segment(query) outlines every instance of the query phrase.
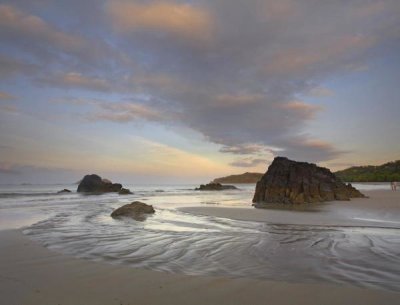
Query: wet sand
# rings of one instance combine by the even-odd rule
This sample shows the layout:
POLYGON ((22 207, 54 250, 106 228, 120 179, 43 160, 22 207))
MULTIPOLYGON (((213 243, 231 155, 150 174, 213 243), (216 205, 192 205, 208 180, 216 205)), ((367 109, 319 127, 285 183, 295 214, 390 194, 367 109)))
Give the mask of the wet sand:
MULTIPOLYGON (((82 305, 161 304, 191 305, 202 304, 228 305, 241 304, 305 304, 309 305, 350 304, 354 305, 381 304, 390 305, 399 303, 400 293, 378 290, 328 284, 300 284, 248 279, 232 279, 221 277, 192 276, 159 272, 132 268, 126 265, 114 265, 104 262, 97 262, 74 258, 52 251, 32 241, 19 230, 0 231, 0 287, 1 303, 9 305, 69 305, 82 305)), ((345 214, 357 214, 361 206, 364 210, 362 217, 367 217, 370 213, 376 217, 377 204, 382 212, 379 217, 383 217, 385 221, 398 220, 399 199, 400 193, 380 192, 370 192, 371 199, 346 202, 345 214)), ((261 221, 278 220, 268 215, 275 210, 239 209, 221 208, 195 208, 195 212, 201 211, 214 214, 220 213, 225 217, 261 221)), ((323 212, 304 212, 308 215, 321 215, 336 210, 335 206, 342 203, 322 205, 323 212)), ((335 217, 343 216, 340 211, 335 217)), ((303 212, 295 213, 300 216, 303 212)))
POLYGON ((197 277, 165 273, 131 268, 127 266, 88 261, 73 258, 50 251, 30 240, 19 231, 0 231, 0 268, 1 272, 0 281, 1 303, 9 305, 91 305, 164 304, 188 305, 205 304, 213 305, 256 304, 325 304, 350 304, 354 305, 383 304, 387 305, 398 304, 400 293, 343 286, 315 284, 301 284, 243 279, 231 279, 219 277, 197 277))
POLYGON ((265 222, 272 224, 318 225, 325 226, 354 226, 389 227, 400 228, 400 191, 396 192, 389 191, 384 190, 380 191, 363 191, 363 193, 370 198, 353 199, 350 201, 337 201, 320 204, 298 206, 294 209, 285 205, 277 205, 271 204, 267 209, 257 209, 253 207, 243 208, 217 207, 213 206, 179 208, 179 210, 188 213, 200 215, 213 216, 239 220, 265 222))

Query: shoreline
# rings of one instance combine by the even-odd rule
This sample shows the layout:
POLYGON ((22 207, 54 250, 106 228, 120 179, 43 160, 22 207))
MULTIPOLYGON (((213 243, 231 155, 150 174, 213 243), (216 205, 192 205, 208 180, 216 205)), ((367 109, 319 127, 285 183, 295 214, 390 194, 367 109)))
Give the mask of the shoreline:
POLYGON ((74 258, 51 251, 26 237, 20 230, 0 230, 0 243, 2 250, 0 254, 0 291, 4 304, 37 305, 56 304, 65 305, 94 304, 98 305, 157 304, 193 305, 202 304, 228 305, 241 304, 265 304, 266 300, 272 304, 309 304, 372 304, 397 304, 400 294, 394 292, 328 284, 309 284, 278 282, 239 278, 235 279, 219 277, 192 276, 180 274, 173 274, 133 268, 125 265, 117 265, 74 258))
POLYGON ((316 204, 304 205, 302 211, 295 206, 288 208, 287 206, 279 205, 266 208, 243 207, 204 206, 194 207, 182 207, 177 210, 187 213, 197 215, 218 217, 232 219, 242 221, 265 222, 274 225, 308 225, 317 226, 364 227, 389 228, 400 229, 400 192, 395 192, 383 190, 363 191, 368 198, 355 198, 350 201, 335 201, 316 204))

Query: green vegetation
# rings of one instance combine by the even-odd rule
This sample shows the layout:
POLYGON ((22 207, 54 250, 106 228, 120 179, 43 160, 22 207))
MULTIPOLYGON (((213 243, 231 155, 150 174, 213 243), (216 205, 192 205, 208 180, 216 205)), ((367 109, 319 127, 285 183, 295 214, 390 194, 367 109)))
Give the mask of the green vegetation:
POLYGON ((400 160, 391 162, 384 164, 380 166, 363 166, 353 167, 343 170, 337 172, 334 174, 343 180, 343 181, 348 182, 381 182, 400 181, 400 160))
POLYGON ((260 180, 263 175, 262 173, 251 173, 247 172, 243 174, 236 175, 226 176, 228 177, 217 178, 212 181, 214 183, 256 183, 260 180))

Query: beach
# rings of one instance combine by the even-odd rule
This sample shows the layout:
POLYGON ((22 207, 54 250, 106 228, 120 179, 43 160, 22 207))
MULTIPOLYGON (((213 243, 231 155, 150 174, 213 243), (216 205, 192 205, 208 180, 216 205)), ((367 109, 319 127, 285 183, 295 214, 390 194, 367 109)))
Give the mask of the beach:
POLYGON ((322 226, 350 226, 387 227, 400 228, 400 192, 394 192, 386 190, 374 190, 362 192, 369 198, 355 198, 350 201, 336 201, 319 204, 292 206, 271 204, 267 209, 256 209, 251 207, 243 208, 204 206, 179 208, 182 211, 194 214, 227 218, 236 220, 266 222, 274 224, 317 225, 322 226))
MULTIPOLYGON (((240 191, 198 192, 174 186, 159 192, 157 187, 145 187, 138 194, 122 198, 114 195, 82 196, 77 194, 55 195, 41 189, 33 195, 11 195, 3 190, 2 216, 23 214, 32 223, 7 229, 12 221, 0 232, 0 291, 3 304, 29 305, 152 304, 294 304, 398 304, 400 294, 398 284, 398 233, 400 218, 400 193, 383 190, 363 191, 370 198, 353 200, 346 202, 332 202, 303 207, 294 211, 275 207, 271 209, 255 209, 248 203, 253 187, 240 186, 240 191), (120 204, 136 198, 155 204, 156 214, 142 223, 131 220, 115 221, 108 214, 120 204), (38 210, 41 214, 37 220, 38 210)), ((17 216, 15 221, 20 222, 21 216, 17 216)))
POLYGON ((400 293, 325 284, 297 284, 247 279, 232 279, 221 277, 188 276, 131 268, 125 266, 96 262, 73 258, 47 249, 30 240, 18 230, 0 231, 0 268, 1 272, 0 283, 1 300, 3 304, 12 305, 81 305, 88 305, 169 304, 181 305, 200 304, 230 305, 235 304, 301 304, 386 304, 398 304, 400 293))

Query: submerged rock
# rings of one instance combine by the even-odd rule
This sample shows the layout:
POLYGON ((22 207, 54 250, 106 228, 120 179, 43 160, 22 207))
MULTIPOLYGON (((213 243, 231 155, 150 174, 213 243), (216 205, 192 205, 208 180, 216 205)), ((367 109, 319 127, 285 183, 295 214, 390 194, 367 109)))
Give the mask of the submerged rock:
POLYGON ((119 195, 129 195, 134 193, 129 190, 130 189, 122 188, 121 188, 120 192, 119 190, 119 195))
POLYGON ((205 185, 200 185, 200 187, 195 189, 195 190, 206 191, 216 191, 225 190, 236 189, 238 188, 232 185, 223 185, 219 183, 210 183, 205 185))
POLYGON ((338 200, 350 200, 350 198, 363 198, 365 196, 349 184, 346 185, 329 170, 310 163, 293 161, 283 157, 276 157, 268 169, 266 173, 257 184, 253 200, 256 207, 262 207, 262 203, 285 203, 294 204, 311 203, 338 200))
POLYGON ((87 175, 83 178, 78 186, 77 191, 77 192, 98 193, 114 192, 118 192, 122 189, 122 185, 118 183, 113 183, 109 180, 105 179, 103 179, 99 176, 94 174, 90 175, 87 175))
POLYGON ((112 212, 111 217, 115 218, 124 217, 130 217, 135 219, 141 221, 146 219, 146 214, 152 214, 156 213, 152 205, 149 205, 145 203, 137 201, 136 201, 129 204, 127 204, 117 209, 112 212))
POLYGON ((58 190, 57 194, 70 193, 72 192, 68 189, 64 189, 59 191, 58 190))

